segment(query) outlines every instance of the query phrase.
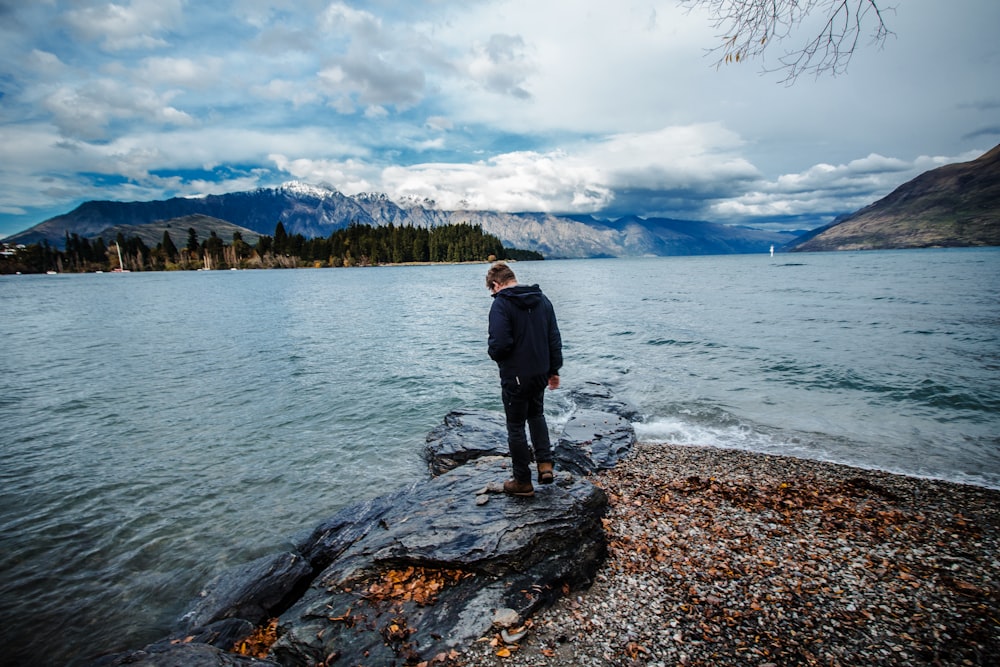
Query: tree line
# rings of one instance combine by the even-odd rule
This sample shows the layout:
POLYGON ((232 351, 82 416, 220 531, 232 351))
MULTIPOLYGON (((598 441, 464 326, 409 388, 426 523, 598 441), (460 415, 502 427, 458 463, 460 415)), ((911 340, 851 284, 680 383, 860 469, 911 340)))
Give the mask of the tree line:
POLYGON ((234 233, 231 243, 226 243, 213 231, 202 242, 194 228, 188 228, 186 243, 178 248, 167 229, 155 248, 149 248, 141 238, 134 236, 126 238, 120 232, 111 244, 100 237, 90 239, 67 233, 64 250, 55 249, 46 241, 14 249, 6 248, 0 258, 0 273, 18 273, 181 270, 366 266, 407 263, 451 263, 471 261, 520 260, 541 260, 543 256, 537 252, 504 247, 498 237, 483 232, 481 225, 462 223, 429 228, 390 225, 380 226, 353 223, 346 228, 334 231, 329 237, 306 238, 301 234, 289 235, 279 220, 273 236, 261 235, 253 246, 245 242, 239 232, 234 233))

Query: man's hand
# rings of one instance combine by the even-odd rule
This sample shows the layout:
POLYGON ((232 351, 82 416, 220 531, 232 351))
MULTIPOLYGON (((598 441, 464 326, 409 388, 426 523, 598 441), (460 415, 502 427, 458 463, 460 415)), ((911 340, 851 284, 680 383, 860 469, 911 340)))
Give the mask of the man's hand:
POLYGON ((548 389, 553 390, 558 389, 560 385, 560 377, 557 375, 551 375, 548 380, 548 389))

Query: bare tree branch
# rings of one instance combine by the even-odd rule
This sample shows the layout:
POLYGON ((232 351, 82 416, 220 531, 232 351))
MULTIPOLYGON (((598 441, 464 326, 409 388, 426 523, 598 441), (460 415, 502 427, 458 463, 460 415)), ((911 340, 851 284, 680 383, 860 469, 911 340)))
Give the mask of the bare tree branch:
POLYGON ((845 72, 867 26, 871 26, 871 44, 881 47, 891 32, 885 23, 884 13, 895 8, 880 9, 877 0, 678 0, 687 9, 705 8, 710 12, 713 27, 721 30, 722 44, 708 51, 718 55, 716 67, 760 57, 773 43, 788 40, 810 15, 819 14, 827 18, 820 32, 800 49, 788 51, 778 59, 780 66, 765 71, 785 71, 784 82, 789 84, 805 73, 838 75, 845 72))

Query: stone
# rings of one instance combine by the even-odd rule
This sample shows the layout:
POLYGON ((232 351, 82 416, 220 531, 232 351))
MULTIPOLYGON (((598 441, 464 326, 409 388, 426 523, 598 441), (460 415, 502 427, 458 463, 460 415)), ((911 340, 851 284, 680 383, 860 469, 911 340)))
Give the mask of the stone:
POLYGON ((464 648, 491 631, 499 610, 509 610, 519 624, 567 590, 588 586, 608 552, 601 520, 608 507, 607 495, 584 477, 611 466, 628 451, 636 437, 627 419, 608 412, 586 409, 573 414, 555 446, 556 484, 537 485, 534 498, 515 498, 502 493, 502 482, 511 476, 504 413, 473 409, 452 411, 427 437, 426 458, 433 477, 345 508, 295 540, 293 550, 267 556, 225 572, 212 580, 182 618, 175 633, 145 649, 103 657, 94 664, 187 665, 204 666, 354 664, 407 664, 430 660, 441 653, 464 648), (278 638, 266 662, 225 652, 276 615, 278 638))
POLYGON ((587 381, 569 391, 570 401, 574 408, 580 410, 594 410, 611 413, 621 417, 631 422, 641 421, 642 417, 638 409, 630 403, 616 398, 608 387, 600 383, 587 381))
POLYGON ((631 422, 625 418, 611 413, 593 410, 578 410, 570 418, 564 426, 561 434, 554 446, 553 451, 556 468, 576 474, 587 475, 613 468, 621 458, 626 457, 636 442, 635 430, 631 422))
POLYGON ((505 417, 502 412, 479 409, 458 409, 445 416, 443 423, 427 434, 424 455, 432 475, 440 475, 469 461, 486 456, 502 456, 509 455, 505 417))
POLYGON ((190 611, 181 618, 187 632, 191 633, 214 622, 229 618, 243 619, 254 625, 261 624, 275 613, 286 609, 289 600, 300 586, 313 578, 313 568, 302 555, 284 552, 263 557, 218 575, 206 587, 190 611))
POLYGON ((103 658, 92 664, 96 667, 116 667, 122 665, 145 667, 281 667, 278 663, 242 656, 205 644, 192 642, 173 644, 164 643, 152 645, 144 649, 114 655, 103 658))
POLYGON ((400 664, 430 659, 439 653, 466 646, 491 630, 496 609, 511 608, 524 619, 560 595, 564 585, 573 588, 588 584, 607 553, 601 521, 608 504, 604 492, 584 479, 538 488, 533 498, 498 497, 486 505, 476 505, 476 491, 495 479, 510 476, 509 459, 487 456, 396 494, 378 515, 376 526, 362 531, 338 519, 339 531, 351 533, 353 541, 345 546, 326 528, 307 539, 300 549, 320 556, 323 550, 315 542, 333 546, 337 554, 309 588, 299 601, 280 617, 277 642, 272 648, 271 658, 287 666, 314 664, 335 656, 344 664, 400 664))
POLYGON ((510 628, 515 627, 521 624, 521 617, 515 610, 507 608, 503 608, 498 610, 494 613, 493 622, 493 626, 501 628, 510 628))
MULTIPOLYGON (((571 414, 558 439, 554 439, 554 455, 558 469, 560 461, 566 470, 578 474, 589 474, 613 467, 620 457, 626 455, 636 441, 632 423, 641 419, 638 409, 624 401, 617 399, 605 385, 595 382, 585 382, 568 391, 571 414)), ((453 410, 426 437, 424 456, 432 475, 439 475, 470 461, 489 456, 509 456, 504 412, 470 408, 453 410)))

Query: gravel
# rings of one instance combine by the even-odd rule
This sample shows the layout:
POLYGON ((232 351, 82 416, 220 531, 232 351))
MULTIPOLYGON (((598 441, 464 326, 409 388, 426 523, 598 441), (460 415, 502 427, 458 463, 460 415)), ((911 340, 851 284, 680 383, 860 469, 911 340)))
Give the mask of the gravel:
POLYGON ((612 507, 604 522, 609 542, 609 558, 588 590, 567 592, 557 603, 507 632, 508 639, 526 632, 517 643, 507 643, 499 633, 431 664, 496 667, 715 666, 1000 665, 1000 491, 817 462, 724 449, 641 443, 618 467, 592 479, 608 492, 612 507))

